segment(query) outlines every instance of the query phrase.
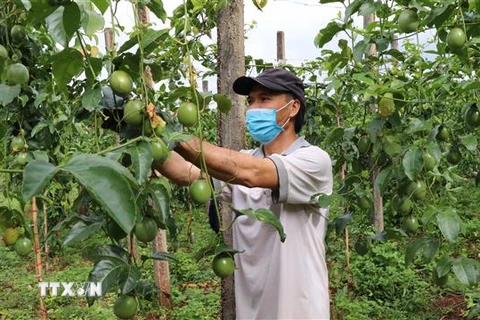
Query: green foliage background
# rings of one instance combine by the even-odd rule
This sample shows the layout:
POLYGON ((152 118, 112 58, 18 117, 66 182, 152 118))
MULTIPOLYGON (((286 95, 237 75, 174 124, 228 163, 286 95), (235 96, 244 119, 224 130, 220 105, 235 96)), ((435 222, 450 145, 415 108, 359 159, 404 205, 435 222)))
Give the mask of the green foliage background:
MULTIPOLYGON (((480 265, 478 260, 479 200, 479 125, 470 125, 466 115, 477 107, 480 84, 476 73, 480 59, 479 1, 449 0, 347 1, 323 0, 319 3, 341 3, 345 8, 341 15, 320 31, 314 41, 320 51, 319 58, 298 66, 282 65, 296 72, 308 85, 307 121, 302 134, 313 143, 327 150, 334 160, 335 190, 333 197, 318 197, 320 206, 326 201, 331 207, 328 254, 332 296, 332 315, 346 319, 383 319, 386 314, 396 319, 476 318, 480 313, 479 298, 480 265), (418 12, 418 31, 405 34, 398 27, 398 15, 408 8, 418 12), (383 196, 385 231, 374 228, 374 188, 383 196), (465 31, 467 42, 459 49, 450 49, 446 41, 449 31, 456 26, 465 31), (393 198, 410 199, 413 204, 406 214, 394 211, 393 198), (375 14, 377 19, 365 29, 354 24, 354 17, 375 14), (367 240, 371 248, 365 256, 354 251, 356 241, 367 240), (403 221, 412 216, 420 222, 418 231, 408 231, 403 221), (446 287, 432 286, 432 276, 448 276, 446 287), (414 194, 409 186, 418 182, 426 184, 421 197, 414 194), (421 44, 417 33, 429 30, 435 37, 421 44), (435 158, 434 169, 427 169, 423 159, 426 152, 435 158), (359 148, 359 140, 366 137, 372 143, 366 152, 359 148), (451 152, 459 152, 461 161, 455 165, 449 159, 451 152), (337 49, 323 49, 331 41, 337 41, 337 49), (439 139, 438 133, 446 128, 447 139, 439 139), (374 44, 377 55, 365 55, 374 44), (397 37, 401 46, 392 46, 397 37)), ((217 110, 208 108, 218 96, 197 91, 196 81, 215 74, 217 48, 212 39, 217 13, 227 1, 187 1, 168 15, 161 0, 132 2, 133 30, 127 33, 114 17, 111 24, 115 35, 125 34, 129 40, 98 54, 99 32, 107 25, 106 16, 116 12, 118 1, 13 1, 1 6, 0 41, 8 55, 0 58, 0 182, 3 187, 0 197, 0 232, 15 226, 27 237, 31 237, 30 197, 37 196, 41 215, 46 214, 50 232, 42 238, 51 248, 55 276, 86 280, 100 264, 81 250, 86 246, 120 245, 106 236, 106 225, 115 220, 127 233, 133 230, 135 222, 146 214, 154 217, 158 225, 168 230, 171 252, 178 262, 170 262, 175 308, 169 313, 143 298, 139 317, 147 317, 149 313, 174 318, 217 318, 219 310, 219 284, 209 268, 210 255, 197 262, 194 253, 218 244, 208 227, 204 208, 192 205, 186 188, 172 187, 164 180, 148 181, 152 160, 150 143, 153 139, 180 140, 191 134, 214 143, 216 139, 217 110), (103 89, 109 85, 108 76, 115 70, 125 70, 133 78, 134 90, 125 100, 140 99, 168 122, 165 133, 148 135, 146 130, 151 119, 145 116, 144 125, 135 129, 123 122, 122 104, 106 104, 103 89), (175 125, 174 116, 178 103, 193 100, 201 110, 198 127, 184 130, 175 125), (11 86, 7 80, 7 68, 18 61, 29 68, 29 84, 11 86), (161 30, 137 20, 137 10, 144 6, 170 27, 161 30), (14 25, 25 26, 25 37, 18 39, 9 33, 14 25), (15 151, 10 142, 17 136, 29 146, 15 151), (146 68, 151 73, 154 90, 142 73, 146 68), (27 153, 27 166, 21 162, 21 153, 27 153), (200 72, 193 66, 200 65, 208 71, 200 72), (114 204, 129 198, 121 207, 114 204), (116 187, 102 188, 104 182, 116 187)), ((146 246, 140 248, 147 261, 142 265, 123 254, 109 250, 106 260, 122 260, 121 267, 135 287, 129 292, 122 281, 108 281, 109 295, 85 308, 80 301, 47 299, 47 307, 55 318, 112 317, 110 309, 116 294, 139 293, 153 280, 149 267, 155 256, 146 246)), ((12 283, 8 273, 32 262, 15 257, 9 248, 1 247, 3 288, 19 290, 3 298, 1 317, 17 319, 37 316, 32 306, 38 296, 25 288, 35 283, 30 266, 22 281, 12 283)), ((246 57, 246 72, 260 72, 273 64, 258 57, 246 57)), ((267 5, 266 1, 254 1, 258 8, 267 5)), ((102 275, 105 282, 113 268, 102 275)))

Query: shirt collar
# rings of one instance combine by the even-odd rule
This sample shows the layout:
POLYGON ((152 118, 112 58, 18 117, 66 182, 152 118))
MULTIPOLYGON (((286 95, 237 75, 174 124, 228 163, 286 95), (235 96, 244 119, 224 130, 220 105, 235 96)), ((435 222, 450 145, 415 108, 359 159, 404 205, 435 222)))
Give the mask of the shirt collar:
MULTIPOLYGON (((311 144, 307 142, 303 136, 302 137, 298 137, 286 150, 281 153, 281 155, 286 156, 301 148, 310 146, 311 144)), ((264 156, 263 147, 261 146, 259 147, 253 151, 252 155, 256 157, 261 158, 266 157, 264 156)))

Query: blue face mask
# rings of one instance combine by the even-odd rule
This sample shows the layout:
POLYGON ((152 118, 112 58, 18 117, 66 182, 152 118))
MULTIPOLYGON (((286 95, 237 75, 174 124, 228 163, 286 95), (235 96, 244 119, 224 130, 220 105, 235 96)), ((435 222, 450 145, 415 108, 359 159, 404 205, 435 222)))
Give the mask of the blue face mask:
POLYGON ((283 127, 288 123, 289 119, 281 126, 278 125, 276 119, 277 112, 287 107, 293 100, 291 100, 285 105, 277 110, 278 109, 261 108, 257 108, 249 109, 246 114, 246 123, 247 129, 252 137, 257 141, 263 144, 268 144, 274 140, 284 129, 283 127))

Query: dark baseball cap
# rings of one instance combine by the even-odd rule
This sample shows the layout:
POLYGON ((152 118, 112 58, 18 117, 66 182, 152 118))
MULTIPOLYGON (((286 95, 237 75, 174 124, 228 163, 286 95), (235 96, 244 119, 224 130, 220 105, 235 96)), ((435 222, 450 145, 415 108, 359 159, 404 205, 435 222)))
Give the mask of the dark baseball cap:
POLYGON ((248 95, 256 84, 259 84, 273 91, 286 92, 291 92, 300 102, 303 107, 305 104, 305 100, 304 85, 301 79, 291 72, 287 70, 278 68, 268 69, 256 77, 252 77, 242 76, 236 79, 233 84, 233 91, 238 94, 243 95, 248 95))

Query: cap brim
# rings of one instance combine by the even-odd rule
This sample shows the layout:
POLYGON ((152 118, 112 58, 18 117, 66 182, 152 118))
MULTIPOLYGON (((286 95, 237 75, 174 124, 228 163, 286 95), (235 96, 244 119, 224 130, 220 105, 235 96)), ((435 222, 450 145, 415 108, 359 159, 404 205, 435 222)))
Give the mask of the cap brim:
POLYGON ((255 78, 245 76, 241 76, 235 80, 232 86, 234 92, 241 95, 249 95, 254 86, 259 84, 271 90, 283 92, 288 90, 281 86, 275 83, 269 81, 265 79, 259 80, 255 78))

